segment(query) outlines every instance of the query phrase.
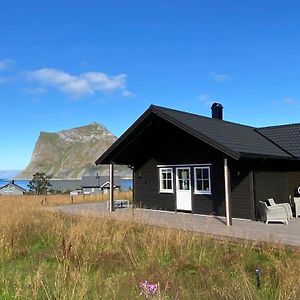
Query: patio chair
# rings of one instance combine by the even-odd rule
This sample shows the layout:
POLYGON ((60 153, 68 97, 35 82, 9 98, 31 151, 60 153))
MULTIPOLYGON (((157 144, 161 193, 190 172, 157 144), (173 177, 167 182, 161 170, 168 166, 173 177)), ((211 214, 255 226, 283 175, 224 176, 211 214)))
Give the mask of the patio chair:
POLYGON ((268 206, 266 203, 266 202, 259 201, 259 205, 258 206, 262 221, 266 222, 267 225, 270 222, 281 222, 287 225, 288 225, 288 221, 286 211, 284 207, 272 206, 268 206))
POLYGON ((296 216, 295 214, 296 219, 299 215, 300 218, 300 197, 294 197, 295 210, 296 216))
POLYGON ((287 217, 287 219, 292 219, 293 217, 293 215, 291 207, 289 203, 282 203, 276 204, 273 198, 270 198, 268 199, 269 205, 273 207, 274 206, 283 207, 285 209, 287 217))

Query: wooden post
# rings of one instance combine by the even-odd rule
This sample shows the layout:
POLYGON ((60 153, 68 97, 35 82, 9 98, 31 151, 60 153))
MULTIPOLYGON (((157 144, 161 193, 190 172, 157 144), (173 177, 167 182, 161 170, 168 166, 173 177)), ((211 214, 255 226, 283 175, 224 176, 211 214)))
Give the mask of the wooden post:
POLYGON ((224 160, 224 172, 225 190, 225 196, 226 214, 226 222, 227 226, 228 226, 232 225, 231 206, 231 192, 230 177, 230 173, 228 165, 228 161, 226 157, 224 160))
POLYGON ((110 191, 109 189, 110 195, 110 212, 113 212, 114 210, 114 168, 113 164, 110 164, 110 191))
POLYGON ((254 180, 254 173, 252 169, 249 174, 249 184, 250 196, 250 200, 251 216, 252 220, 256 220, 256 214, 255 207, 256 209, 255 197, 254 180))

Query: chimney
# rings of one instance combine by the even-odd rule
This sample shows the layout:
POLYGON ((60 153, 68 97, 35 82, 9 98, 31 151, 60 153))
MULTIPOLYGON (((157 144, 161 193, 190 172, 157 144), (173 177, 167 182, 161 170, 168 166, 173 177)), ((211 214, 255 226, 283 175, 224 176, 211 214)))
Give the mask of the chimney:
POLYGON ((212 114, 212 118, 216 119, 223 120, 223 107, 220 103, 216 103, 216 102, 212 104, 211 108, 212 114))

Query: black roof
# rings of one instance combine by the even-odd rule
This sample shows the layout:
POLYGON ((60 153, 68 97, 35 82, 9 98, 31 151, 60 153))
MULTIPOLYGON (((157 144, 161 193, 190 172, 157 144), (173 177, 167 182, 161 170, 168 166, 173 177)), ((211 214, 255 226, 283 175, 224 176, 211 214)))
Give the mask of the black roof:
POLYGON ((256 132, 255 128, 248 126, 212 118, 210 118, 193 114, 176 110, 155 106, 154 109, 159 113, 164 115, 175 123, 181 123, 188 130, 192 130, 195 135, 212 146, 236 158, 250 155, 290 158, 291 156, 283 150, 278 147, 256 132))
POLYGON ((26 191, 24 188, 13 182, 10 182, 6 184, 5 185, 0 187, 0 189, 2 189, 8 186, 13 186, 23 192, 27 192, 26 191))
POLYGON ((81 187, 81 179, 50 179, 51 189, 58 191, 62 191, 80 189, 81 187))
POLYGON ((300 156, 300 124, 291 124, 287 125, 283 125, 267 127, 257 129, 261 134, 278 145, 279 146, 287 151, 292 155, 299 158, 300 156))
MULTIPOLYGON (((272 138, 267 136, 266 132, 269 129, 263 128, 260 129, 249 126, 212 118, 202 116, 159 106, 151 105, 145 113, 96 161, 96 164, 107 163, 111 161, 115 153, 122 148, 122 142, 133 132, 138 129, 139 124, 150 115, 154 114, 173 124, 202 141, 219 150, 225 154, 235 159, 243 157, 259 158, 290 159, 294 158, 292 152, 285 148, 287 144, 281 145, 277 144, 272 138)), ((300 132, 298 135, 300 141, 300 132)), ((297 150, 300 152, 300 148, 297 150)), ((296 156, 300 157, 300 154, 296 156)))

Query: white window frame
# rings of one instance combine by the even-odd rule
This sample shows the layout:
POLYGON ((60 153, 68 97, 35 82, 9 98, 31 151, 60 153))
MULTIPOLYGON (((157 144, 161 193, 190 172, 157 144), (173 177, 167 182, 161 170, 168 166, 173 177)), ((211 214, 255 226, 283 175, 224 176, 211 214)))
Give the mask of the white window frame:
POLYGON ((169 168, 167 167, 165 168, 159 168, 159 184, 160 188, 159 192, 162 193, 174 193, 174 189, 173 174, 173 168, 169 168), (170 170, 171 174, 171 189, 163 189, 163 179, 162 175, 163 171, 167 171, 165 170, 170 170))
POLYGON ((200 194, 211 195, 211 177, 210 166, 208 165, 209 166, 204 166, 194 167, 194 194, 200 194), (208 171, 209 188, 209 190, 198 190, 197 187, 197 182, 196 171, 200 169, 207 169, 208 171))

